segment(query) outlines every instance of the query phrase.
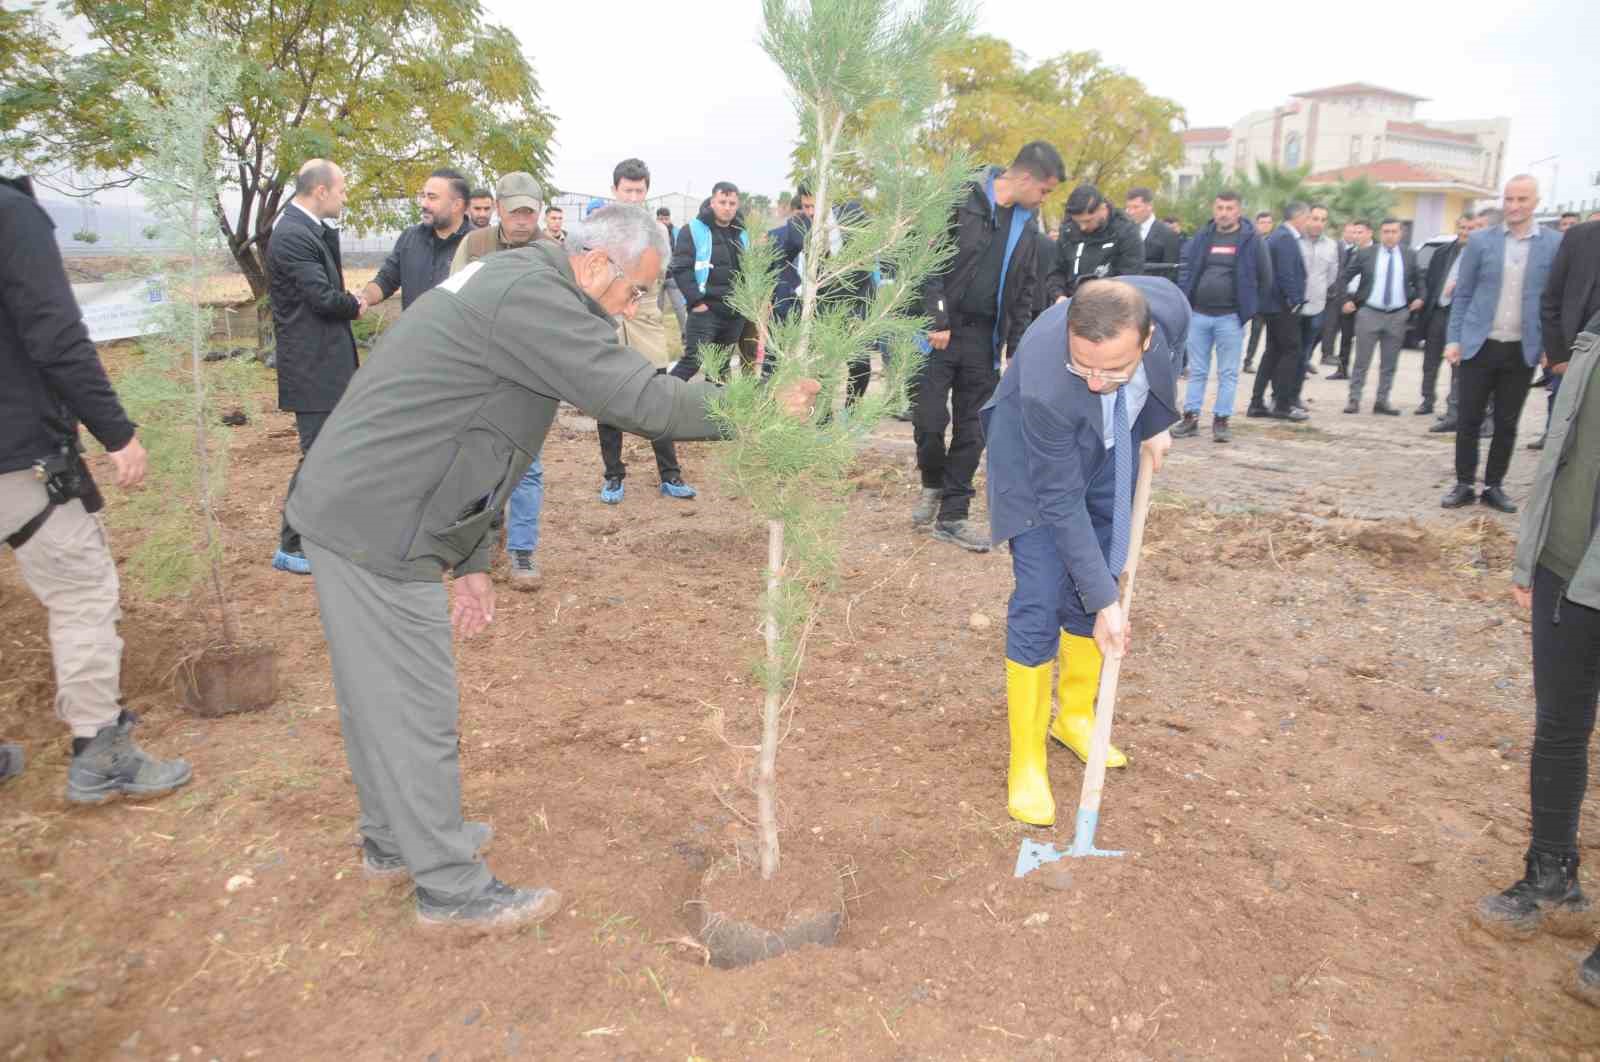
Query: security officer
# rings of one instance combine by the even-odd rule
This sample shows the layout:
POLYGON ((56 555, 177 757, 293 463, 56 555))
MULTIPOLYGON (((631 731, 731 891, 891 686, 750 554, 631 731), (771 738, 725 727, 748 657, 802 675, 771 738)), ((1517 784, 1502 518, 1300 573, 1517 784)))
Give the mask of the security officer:
MULTIPOLYGON (((1103 655, 1126 651, 1129 626, 1119 603, 1118 580, 1127 559, 1139 445, 1151 448, 1157 468, 1172 439, 1167 429, 1177 418, 1174 350, 1185 340, 1191 310, 1179 289, 1167 279, 1141 276, 1083 282, 1071 299, 1050 308, 1030 327, 982 417, 989 449, 988 494, 993 542, 1010 542, 1015 581, 1007 618, 1006 661, 1010 746, 1008 813, 1018 821, 1043 827, 1054 823, 1055 807, 1046 770, 1046 731, 1086 762, 1093 723, 1093 705, 1103 655), (1051 726, 1051 670, 1054 657, 1060 659, 1059 713, 1051 726)), ((1106 766, 1125 767, 1126 757, 1113 747, 1106 766)))
MULTIPOLYGON (((135 745, 129 732, 138 719, 120 706, 121 640, 117 634, 118 578, 97 513, 103 502, 78 451, 78 425, 81 421, 108 451, 120 488, 138 485, 146 469, 145 453, 106 376, 71 291, 48 215, 33 199, 29 181, 0 179, 0 535, 14 551, 24 581, 47 609, 56 682, 55 710, 74 737, 65 796, 74 803, 98 804, 122 794, 146 798, 165 794, 189 782, 192 768, 182 760, 160 761, 135 745)), ((0 778, 21 770, 20 748, 0 746, 0 778)))

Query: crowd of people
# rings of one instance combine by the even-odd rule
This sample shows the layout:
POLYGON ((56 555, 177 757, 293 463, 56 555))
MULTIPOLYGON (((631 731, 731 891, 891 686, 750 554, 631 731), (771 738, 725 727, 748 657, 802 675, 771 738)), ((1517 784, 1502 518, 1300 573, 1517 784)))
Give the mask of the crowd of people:
MULTIPOLYGON (((1046 759, 1051 739, 1086 761, 1101 663, 1132 644, 1117 587, 1129 558, 1131 505, 1139 476, 1159 468, 1174 439, 1196 436, 1215 364, 1212 439, 1227 443, 1240 371, 1256 374, 1247 414, 1302 422, 1311 414, 1300 393, 1319 344, 1357 415, 1376 353, 1375 415, 1396 416, 1392 388, 1409 318, 1420 314, 1425 350, 1420 415, 1435 412, 1441 366, 1451 364, 1450 394, 1436 431, 1455 431, 1456 486, 1442 502, 1517 511, 1502 485, 1535 369, 1546 369, 1551 409, 1513 571, 1516 601, 1531 609, 1537 718, 1531 768, 1532 835, 1523 879, 1477 906, 1480 923, 1518 932, 1586 903, 1578 883, 1577 825, 1600 677, 1600 219, 1550 230, 1536 224, 1537 182, 1514 176, 1499 207, 1464 217, 1422 268, 1397 219, 1354 220, 1333 240, 1325 206, 1299 201, 1247 220, 1238 193, 1218 193, 1209 223, 1188 237, 1155 216, 1155 195, 1134 188, 1119 209, 1090 184, 1070 189, 1060 232, 1046 232, 1040 208, 1068 177, 1056 147, 1036 140, 968 184, 948 220, 953 256, 918 292, 927 358, 912 387, 911 419, 920 481, 910 529, 971 552, 1007 545, 1014 580, 1005 636, 1010 816, 1037 827, 1056 821, 1046 759), (976 472, 988 448, 987 520, 972 516, 976 472), (1488 422, 1492 438, 1478 496, 1480 429, 1488 422)), ((539 450, 563 400, 593 414, 599 427, 601 504, 624 501, 623 434, 650 439, 663 497, 692 500, 673 441, 718 437, 706 406, 722 384, 700 372, 707 343, 736 348, 772 364, 730 296, 751 242, 737 185, 723 180, 685 224, 646 209, 651 171, 631 157, 614 167, 611 195, 570 225, 529 172, 504 173, 489 192, 447 168, 429 175, 419 195, 420 223, 404 231, 370 284, 347 291, 335 225, 347 198, 344 172, 331 160, 306 161, 268 245, 280 408, 294 415, 302 454, 287 492, 274 568, 314 578, 360 815, 363 868, 370 876, 410 875, 422 923, 490 928, 544 919, 562 903, 554 888, 513 888, 491 875, 481 856, 490 827, 462 819, 452 633, 470 637, 494 620, 491 550, 503 524, 513 587, 535 587, 543 481, 539 450), (350 324, 399 291, 402 310, 363 365, 350 324), (671 360, 664 322, 678 318, 683 352, 671 360)), ((0 324, 5 436, 0 452, 0 528, 50 615, 60 715, 74 734, 67 797, 84 803, 169 792, 191 781, 189 765, 143 752, 119 703, 116 572, 94 513, 101 503, 75 446, 80 423, 106 447, 121 486, 138 484, 146 458, 85 333, 44 215, 22 185, 0 187, 5 299, 0 324)), ((778 250, 777 316, 792 314, 802 291, 802 259, 820 227, 848 228, 864 207, 849 201, 822 219, 804 187, 765 238, 778 250)), ((774 396, 788 416, 812 416, 819 384, 800 379, 774 396)), ((835 294, 865 304, 882 277, 862 275, 835 294)), ((847 383, 853 397, 869 386, 872 351, 862 351, 847 383)), ((1579 981, 1600 1001, 1600 948, 1583 963, 1579 981)), ((0 776, 20 770, 20 756, 6 746, 0 776)), ((1125 768, 1129 757, 1112 747, 1107 766, 1125 768)))

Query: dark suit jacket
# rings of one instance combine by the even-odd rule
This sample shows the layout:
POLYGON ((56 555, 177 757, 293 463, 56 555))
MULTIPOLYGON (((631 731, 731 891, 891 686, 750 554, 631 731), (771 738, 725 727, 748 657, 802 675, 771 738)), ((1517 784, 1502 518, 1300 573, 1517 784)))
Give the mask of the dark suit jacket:
MULTIPOLYGON (((1354 301, 1358 309, 1365 306, 1375 284, 1381 279, 1375 275, 1375 264, 1378 260, 1378 252, 1383 246, 1376 241, 1368 247, 1352 256, 1342 276, 1343 283, 1340 287, 1347 287, 1350 279, 1359 278, 1360 282, 1355 294, 1344 296, 1349 300, 1354 301)), ((1403 244, 1399 247, 1405 274, 1403 288, 1403 301, 1407 306, 1413 300, 1421 298, 1423 293, 1422 279, 1418 274, 1414 252, 1403 244)))
POLYGON ((1347 270, 1356 250, 1353 245, 1347 245, 1341 241, 1338 243, 1339 251, 1338 268, 1335 278, 1328 291, 1328 304, 1336 313, 1340 311, 1343 303, 1348 297, 1346 290, 1348 282, 1347 270))
POLYGON ((1423 319, 1425 323, 1439 307, 1439 301, 1451 268, 1465 246, 1465 241, 1459 239, 1435 252, 1429 262, 1425 277, 1423 319))
POLYGON ((1566 233, 1557 252, 1541 297, 1541 330, 1550 362, 1563 362, 1569 360, 1574 342, 1587 321, 1600 311, 1600 222, 1589 222, 1575 226, 1566 233))
POLYGON ((1176 233, 1167 225, 1158 220, 1152 224, 1149 234, 1144 239, 1145 254, 1144 259, 1147 270, 1150 265, 1164 263, 1176 266, 1181 262, 1179 238, 1176 233))
MULTIPOLYGON (((1092 615, 1117 600, 1118 592, 1087 507, 1087 490, 1110 456, 1104 444, 1104 418, 1100 396, 1090 391, 1085 381, 1066 370, 1070 356, 1066 325, 1069 302, 1051 305, 1027 331, 995 392, 981 412, 988 452, 987 484, 992 540, 998 544, 1032 529, 1048 526, 1084 609, 1092 615)), ((1188 302, 1177 286, 1162 278, 1133 276, 1120 278, 1145 292, 1155 324, 1155 336, 1142 361, 1150 386, 1149 396, 1132 430, 1137 443, 1153 437, 1177 421, 1175 351, 1185 342, 1190 318, 1188 302)))
POLYGON ((337 232, 315 221, 291 204, 280 216, 272 232, 267 251, 270 299, 276 336, 276 356, 280 409, 298 412, 328 412, 334 409, 359 365, 350 322, 358 316, 359 300, 345 290, 337 232))
POLYGON ((1292 311, 1306 302, 1306 273, 1298 233, 1287 224, 1281 224, 1268 237, 1266 243, 1272 270, 1272 278, 1261 307, 1262 313, 1280 313, 1292 311))

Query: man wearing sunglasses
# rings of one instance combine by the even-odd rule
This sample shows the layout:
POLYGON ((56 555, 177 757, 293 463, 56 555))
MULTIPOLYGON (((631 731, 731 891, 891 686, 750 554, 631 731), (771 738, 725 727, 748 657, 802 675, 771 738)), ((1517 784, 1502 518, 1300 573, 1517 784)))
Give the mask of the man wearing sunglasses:
MULTIPOLYGON (((1192 311, 1180 290, 1165 278, 1137 276, 1083 282, 1069 301, 1052 306, 1029 328, 982 416, 988 447, 988 496, 993 543, 1010 542, 1015 584, 1008 608, 1005 663, 1010 737, 1008 811, 1015 820, 1040 827, 1054 824, 1055 805, 1046 770, 1046 734, 1086 761, 1101 663, 1105 654, 1121 655, 1129 645, 1129 627, 1119 602, 1118 579, 1127 561, 1139 447, 1151 449, 1156 468, 1172 443, 1168 428, 1178 419, 1174 352, 1187 334, 1192 311), (1058 716, 1051 725, 1052 666, 1059 660, 1058 716)), ((1112 747, 1106 766, 1125 767, 1127 757, 1112 747)))
MULTIPOLYGON (((487 840, 487 825, 463 822, 458 748, 458 697, 450 630, 467 638, 485 629, 494 617, 495 593, 489 575, 490 526, 537 453, 564 399, 604 423, 651 438, 711 439, 720 433, 706 412, 718 384, 676 380, 618 341, 615 318, 631 318, 640 299, 659 275, 667 252, 664 231, 642 207, 606 206, 572 226, 564 243, 542 240, 477 261, 422 295, 385 335, 328 420, 291 489, 287 512, 311 559, 350 769, 360 801, 364 868, 369 875, 409 875, 415 883, 418 917, 424 925, 493 930, 544 920, 561 905, 554 889, 514 889, 495 878, 477 854, 487 840)), ((808 416, 819 384, 802 380, 777 396, 790 415, 808 416)))

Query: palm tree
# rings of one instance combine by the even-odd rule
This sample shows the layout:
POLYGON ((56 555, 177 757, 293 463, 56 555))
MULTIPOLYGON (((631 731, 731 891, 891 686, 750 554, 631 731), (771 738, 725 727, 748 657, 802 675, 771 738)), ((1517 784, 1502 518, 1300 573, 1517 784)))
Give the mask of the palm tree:
POLYGON ((1276 216, 1281 216, 1283 209, 1289 202, 1297 200, 1304 201, 1308 194, 1304 179, 1309 175, 1309 167, 1285 168, 1268 163, 1257 162, 1255 179, 1247 180, 1242 191, 1251 209, 1255 211, 1270 211, 1276 216))
POLYGON ((1365 220, 1375 228, 1378 222, 1392 211, 1396 198, 1392 191, 1375 183, 1367 177, 1358 177, 1353 179, 1339 181, 1323 198, 1329 209, 1330 221, 1337 226, 1355 220, 1365 220))

